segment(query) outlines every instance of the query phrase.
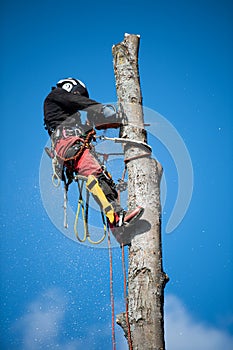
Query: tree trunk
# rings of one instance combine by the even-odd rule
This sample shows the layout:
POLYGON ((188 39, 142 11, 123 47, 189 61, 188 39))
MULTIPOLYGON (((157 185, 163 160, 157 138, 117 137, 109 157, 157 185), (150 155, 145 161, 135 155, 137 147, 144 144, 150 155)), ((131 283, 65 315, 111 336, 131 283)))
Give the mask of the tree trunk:
MULTIPOLYGON (((159 162, 151 158, 147 147, 136 144, 127 143, 124 147, 125 160, 127 165, 128 175, 128 208, 132 209, 137 205, 143 206, 145 210, 142 218, 135 227, 129 247, 128 295, 128 313, 132 342, 128 347, 137 350, 165 349, 164 334, 164 288, 168 279, 167 275, 163 272, 162 259, 161 234, 160 182, 162 174, 162 168, 159 162)), ((120 136, 147 143, 146 131, 144 129, 144 122, 138 68, 138 53, 140 36, 126 34, 123 42, 113 46, 114 68, 118 101, 124 112, 124 124, 120 136)), ((125 313, 118 316, 117 322, 123 329, 127 338, 126 321, 125 313)))

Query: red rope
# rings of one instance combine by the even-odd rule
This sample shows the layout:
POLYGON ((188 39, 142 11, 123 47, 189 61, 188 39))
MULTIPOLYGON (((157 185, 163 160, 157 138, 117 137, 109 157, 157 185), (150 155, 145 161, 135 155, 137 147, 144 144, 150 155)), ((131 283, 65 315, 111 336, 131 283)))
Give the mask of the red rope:
POLYGON ((115 350, 116 350, 116 346, 115 331, 115 317, 114 304, 113 285, 113 274, 112 257, 112 253, 110 235, 110 231, 108 227, 108 249, 109 253, 110 269, 110 296, 111 300, 112 318, 112 349, 115 350))
POLYGON ((122 267, 124 278, 124 297, 125 301, 126 315, 125 313, 127 327, 128 335, 128 341, 129 349, 132 350, 133 350, 131 334, 129 319, 128 306, 127 286, 126 270, 125 265, 124 248, 123 242, 121 245, 122 255, 122 267))
MULTIPOLYGON (((133 348, 131 334, 129 319, 128 306, 127 284, 127 280, 125 264, 124 247, 123 243, 121 243, 122 259, 122 266, 124 282, 124 293, 125 305, 126 313, 125 313, 127 328, 128 336, 128 340, 129 350, 133 350, 133 348)), ((125 161, 125 165, 124 169, 121 179, 123 182, 124 180, 127 169, 127 165, 126 167, 127 162, 131 160, 132 159, 126 159, 125 161)), ((120 191, 118 191, 118 200, 120 203, 120 191)), ((133 156, 132 160, 134 158, 133 156)))

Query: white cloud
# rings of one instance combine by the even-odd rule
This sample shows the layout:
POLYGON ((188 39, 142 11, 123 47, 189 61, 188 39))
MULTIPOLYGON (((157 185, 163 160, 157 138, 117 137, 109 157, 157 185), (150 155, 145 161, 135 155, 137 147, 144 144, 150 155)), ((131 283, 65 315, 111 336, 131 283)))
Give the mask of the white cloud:
MULTIPOLYGON (((180 299, 173 295, 167 295, 165 299, 165 330, 166 350, 229 350, 233 349, 233 337, 227 333, 210 325, 205 324, 201 321, 195 319, 187 310, 180 299)), ((119 342, 117 345, 117 349, 123 350, 127 350, 128 347, 122 336, 119 336, 119 342)))
POLYGON ((165 299, 165 328, 166 350, 223 350, 229 350, 233 349, 233 337, 226 332, 197 320, 192 317, 179 299, 173 295, 167 295, 165 299))
MULTIPOLYGON (((52 350, 56 349, 69 350, 83 350, 84 347, 89 350, 94 350, 95 346, 106 343, 107 340, 111 339, 111 324, 107 324, 104 328, 102 324, 97 323, 88 325, 86 329, 86 334, 83 334, 81 340, 74 339, 66 340, 59 335, 64 334, 65 324, 65 317, 70 301, 69 296, 65 296, 61 290, 57 288, 52 288, 40 295, 28 305, 27 312, 18 320, 14 326, 14 330, 20 334, 22 350, 41 350, 47 349, 52 350)), ((116 330, 117 350, 124 350, 128 349, 127 344, 122 331, 119 326, 116 325, 116 330)), ((124 308, 124 304, 121 302, 121 312, 124 308)), ((116 301, 116 308, 120 306, 116 301)))
MULTIPOLYGON (((79 350, 85 348, 92 350, 93 342, 97 344, 104 343, 111 337, 111 325, 106 325, 105 330, 97 324, 88 325, 87 334, 83 334, 83 338, 79 340, 70 340, 65 341, 59 337, 64 327, 65 313, 68 307, 69 301, 63 293, 58 289, 53 288, 45 292, 34 301, 30 303, 27 312, 16 323, 15 330, 19 331, 22 337, 22 344, 21 349, 26 350, 56 349, 69 350, 79 350)), ((233 349, 233 337, 226 332, 195 319, 187 310, 180 299, 173 295, 167 295, 165 299, 165 328, 166 350, 229 350, 233 349)), ((116 330, 117 349, 124 350, 128 349, 127 343, 123 335, 123 332, 120 327, 116 325, 116 330)), ((124 307, 122 303, 116 302, 116 309, 123 311, 124 307)))
POLYGON ((53 288, 48 290, 35 300, 29 304, 27 312, 21 317, 15 325, 15 329, 19 331, 22 335, 22 349, 25 350, 54 349, 74 350, 78 349, 76 341, 63 345, 59 344, 59 332, 61 331, 62 323, 65 314, 66 304, 66 299, 59 289, 53 288))

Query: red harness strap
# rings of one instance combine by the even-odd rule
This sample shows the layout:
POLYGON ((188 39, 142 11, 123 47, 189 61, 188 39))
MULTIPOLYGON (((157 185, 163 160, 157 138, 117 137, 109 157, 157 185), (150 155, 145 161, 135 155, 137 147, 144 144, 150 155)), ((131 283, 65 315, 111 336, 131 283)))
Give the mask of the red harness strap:
POLYGON ((85 139, 81 138, 78 136, 70 136, 62 138, 61 138, 56 142, 55 147, 56 154, 58 159, 63 162, 77 159, 82 153, 85 148, 89 148, 89 143, 94 135, 95 135, 95 130, 93 129, 86 135, 85 139), (81 142, 82 144, 80 148, 76 154, 74 156, 70 157, 66 157, 66 153, 70 147, 72 147, 75 143, 79 143, 77 142, 81 142))
POLYGON ((84 144, 84 140, 81 138, 77 136, 71 136, 64 138, 60 138, 57 142, 55 146, 55 150, 58 157, 63 160, 68 160, 66 157, 66 153, 70 147, 72 147, 74 144, 79 142, 80 143, 84 144))

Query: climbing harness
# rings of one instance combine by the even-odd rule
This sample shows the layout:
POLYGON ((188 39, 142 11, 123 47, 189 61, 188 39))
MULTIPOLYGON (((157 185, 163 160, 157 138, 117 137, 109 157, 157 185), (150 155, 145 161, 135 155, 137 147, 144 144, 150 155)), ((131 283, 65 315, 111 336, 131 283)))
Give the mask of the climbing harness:
MULTIPOLYGON (((107 230, 106 225, 106 221, 113 225, 115 219, 114 214, 114 209, 107 199, 96 177, 90 174, 87 178, 78 175, 74 175, 72 169, 72 165, 75 160, 81 156, 85 149, 93 148, 90 141, 98 139, 105 141, 111 141, 125 145, 134 145, 143 147, 144 151, 136 155, 124 159, 125 165, 122 178, 118 180, 116 187, 118 195, 118 199, 120 199, 120 192, 125 191, 127 187, 127 183, 124 179, 128 162, 135 159, 151 156, 152 148, 146 142, 118 137, 108 137, 104 135, 97 136, 93 128, 84 136, 79 137, 80 129, 65 127, 57 129, 51 137, 52 143, 51 152, 47 147, 46 151, 52 159, 52 167, 53 171, 52 178, 52 182, 55 187, 59 187, 61 182, 64 181, 64 196, 63 200, 64 218, 64 227, 68 228, 67 215, 68 189, 71 182, 75 181, 78 186, 79 196, 74 224, 74 230, 76 238, 81 242, 88 241, 93 244, 99 244, 105 239, 107 230), (103 225, 103 235, 99 240, 95 241, 91 239, 88 224, 89 200, 91 193, 100 205, 101 209, 101 214, 103 225), (83 226, 83 235, 81 238, 78 231, 79 227, 79 220, 82 216, 83 226), (86 197, 84 201, 83 196, 84 186, 86 189, 86 197)), ((118 124, 122 121, 124 125, 128 125, 122 105, 120 104, 118 112, 114 106, 110 105, 106 105, 107 108, 112 108, 115 113, 118 124)), ((107 161, 108 157, 117 153, 103 154, 103 160, 102 164, 107 161)), ((101 155, 95 151, 97 158, 101 155)), ((110 122, 110 119, 106 119, 110 122)))
MULTIPOLYGON (((88 224, 89 195, 89 191, 94 192, 93 195, 101 193, 104 201, 104 196, 103 192, 99 186, 90 186, 95 180, 90 177, 85 177, 78 175, 74 176, 73 171, 69 169, 72 168, 72 162, 81 155, 86 148, 90 148, 90 141, 95 134, 95 130, 91 130, 84 139, 75 136, 75 141, 81 141, 82 144, 77 153, 69 157, 65 156, 68 148, 63 147, 63 144, 59 145, 62 151, 58 153, 55 149, 55 142, 57 141, 52 139, 52 147, 50 151, 46 146, 45 150, 46 152, 52 160, 52 170, 53 168, 52 181, 53 185, 58 188, 63 180, 64 184, 63 206, 64 212, 64 227, 68 229, 67 214, 68 190, 70 184, 74 181, 78 183, 79 196, 74 225, 74 230, 76 238, 81 242, 85 242, 87 240, 92 244, 100 244, 105 239, 107 230, 106 227, 106 222, 105 215, 109 218, 111 223, 113 220, 113 207, 109 208, 109 203, 105 200, 101 214, 103 225, 103 236, 97 241, 92 240, 90 234, 88 224), (82 216, 84 233, 83 238, 80 238, 78 231, 78 227, 80 215, 80 210, 82 216), (86 182, 86 198, 85 203, 82 196, 84 182, 86 182), (106 212, 104 216, 103 210, 106 212)), ((68 146, 73 146, 75 142, 71 140, 68 146)))
MULTIPOLYGON (((55 187, 59 187, 62 179, 64 183, 63 210, 64 208, 64 227, 68 229, 67 214, 68 188, 72 181, 77 182, 79 194, 79 196, 75 218, 74 227, 75 237, 82 243, 87 240, 93 244, 100 244, 105 239, 107 230, 106 225, 106 217, 110 223, 114 223, 114 210, 112 206, 108 201, 95 176, 91 175, 89 177, 85 177, 78 175, 75 176, 68 171, 68 177, 64 165, 73 161, 82 153, 85 148, 90 148, 89 143, 96 131, 91 130, 86 137, 81 148, 79 149, 78 154, 68 158, 58 155, 53 146, 52 151, 47 148, 45 149, 47 154, 52 158, 52 167, 53 171, 52 178, 52 182, 55 187), (88 224, 88 214, 90 193, 97 198, 102 207, 101 214, 103 226, 103 235, 99 240, 95 241, 91 239, 88 224), (80 216, 82 216, 83 226, 83 237, 81 238, 78 231, 79 222, 80 216), (84 181, 86 184, 86 197, 84 201, 83 197, 84 181)), ((151 147, 144 142, 121 138, 114 138, 101 135, 96 137, 102 140, 109 140, 118 143, 130 143, 147 147, 148 151, 132 157, 124 159, 125 166, 121 179, 118 179, 118 183, 116 186, 118 194, 118 199, 120 199, 120 193, 126 190, 127 186, 127 182, 124 180, 127 169, 127 165, 129 161, 143 157, 151 156, 151 147)), ((111 153, 108 154, 95 152, 97 157, 102 156, 103 158, 102 164, 105 163, 110 155, 119 155, 119 153, 111 153)), ((122 155, 125 153, 120 153, 122 155)))
MULTIPOLYGON (((81 143, 79 150, 72 156, 70 157, 66 157, 61 155, 56 152, 56 159, 57 157, 58 161, 63 162, 73 161, 81 156, 81 155, 86 148, 89 148, 90 150, 90 142, 91 140, 94 136, 96 134, 94 129, 93 128, 90 132, 89 131, 84 139, 77 136, 76 136, 73 142, 74 143, 69 145, 72 146, 76 141, 80 141, 81 143)), ((67 148, 69 148, 68 146, 67 148)))

